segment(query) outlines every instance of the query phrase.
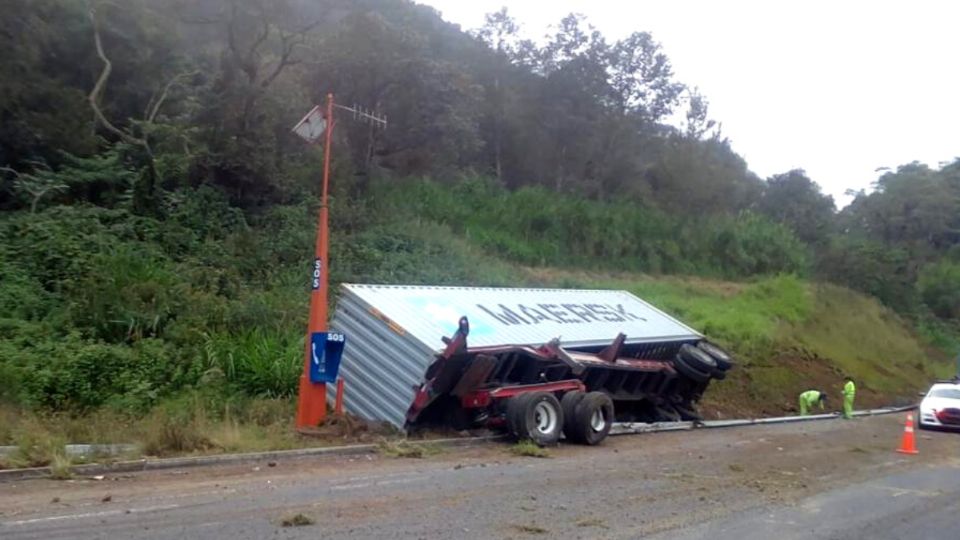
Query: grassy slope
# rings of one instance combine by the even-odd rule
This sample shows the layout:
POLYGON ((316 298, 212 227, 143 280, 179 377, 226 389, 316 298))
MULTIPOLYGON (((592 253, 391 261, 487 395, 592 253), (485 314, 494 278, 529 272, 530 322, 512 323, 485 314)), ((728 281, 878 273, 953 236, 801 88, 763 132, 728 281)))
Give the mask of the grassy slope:
POLYGON ((735 353, 741 364, 726 380, 712 385, 703 404, 708 415, 726 417, 748 414, 779 414, 794 410, 798 393, 809 388, 819 388, 834 396, 833 406, 837 405, 843 375, 850 374, 859 382, 858 406, 883 405, 909 399, 933 379, 950 375, 952 365, 944 353, 927 347, 904 320, 872 298, 833 285, 811 284, 786 275, 747 284, 689 278, 531 271, 536 283, 626 289, 686 322, 735 353))
MULTIPOLYGON (((395 254, 384 260, 359 260, 353 265, 341 264, 339 279, 355 282, 376 282, 626 289, 682 320, 735 353, 740 364, 725 380, 711 386, 701 407, 708 417, 724 417, 783 414, 794 409, 797 393, 817 386, 838 397, 843 374, 850 373, 859 381, 859 406, 883 405, 911 398, 933 378, 947 376, 953 365, 942 351, 927 347, 904 320, 869 297, 830 285, 815 285, 786 275, 747 283, 690 277, 522 268, 487 255, 465 241, 431 227, 410 229, 420 240, 402 258, 395 254)), ((58 442, 139 442, 149 453, 166 455, 287 448, 349 440, 338 434, 325 441, 301 440, 290 431, 292 404, 291 400, 252 400, 234 413, 209 417, 213 409, 189 393, 135 421, 103 411, 87 417, 39 416, 0 409, 0 441, 40 450, 58 442)), ((48 462, 51 452, 39 451, 37 456, 25 455, 5 465, 48 462)), ((299 299, 301 284, 292 282, 281 287, 299 299)))

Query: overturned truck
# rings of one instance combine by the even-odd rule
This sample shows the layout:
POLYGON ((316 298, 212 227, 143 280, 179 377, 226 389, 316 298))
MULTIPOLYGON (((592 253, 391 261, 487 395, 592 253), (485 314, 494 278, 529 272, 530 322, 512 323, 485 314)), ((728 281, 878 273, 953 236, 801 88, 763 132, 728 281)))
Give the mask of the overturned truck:
POLYGON ((696 406, 712 379, 722 380, 733 364, 729 355, 689 327, 626 291, 357 285, 344 285, 332 326, 351 337, 339 371, 348 385, 344 403, 349 412, 374 420, 384 420, 408 430, 437 425, 466 429, 482 427, 505 430, 517 437, 545 445, 555 443, 563 434, 569 441, 596 445, 607 436, 614 421, 649 422, 699 419, 696 406))

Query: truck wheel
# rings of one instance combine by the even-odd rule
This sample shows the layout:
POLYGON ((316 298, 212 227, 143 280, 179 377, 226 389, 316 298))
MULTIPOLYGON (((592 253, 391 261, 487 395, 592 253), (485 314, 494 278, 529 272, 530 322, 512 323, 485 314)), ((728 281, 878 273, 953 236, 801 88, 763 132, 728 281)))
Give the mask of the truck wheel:
POLYGON ((543 392, 536 392, 525 395, 517 396, 508 405, 508 417, 513 419, 514 429, 514 435, 520 440, 528 439, 540 446, 555 445, 559 440, 563 426, 563 412, 559 401, 551 393, 543 392))
POLYGON ((576 418, 575 414, 577 405, 582 401, 586 394, 579 391, 569 391, 562 396, 561 403, 561 408, 563 412, 564 420, 563 432, 569 442, 583 443, 584 441, 578 438, 580 434, 576 427, 576 418))
POLYGON ((716 361, 713 357, 702 350, 685 343, 680 349, 678 355, 690 366, 699 371, 710 374, 719 370, 718 365, 716 361))
POLYGON ((718 346, 705 340, 698 343, 697 347, 713 357, 716 362, 718 368, 723 371, 727 371, 733 367, 733 358, 724 350, 718 346))
POLYGON ((673 364, 679 374, 698 383, 702 383, 706 382, 710 379, 711 373, 702 371, 691 366, 685 361, 684 357, 678 354, 674 359, 673 364))
POLYGON ((596 445, 603 441, 608 435, 615 419, 613 402, 607 394, 600 392, 588 392, 576 407, 575 416, 575 424, 576 432, 575 439, 589 445, 596 445))
POLYGON ((533 394, 531 393, 525 393, 510 398, 507 403, 506 421, 508 432, 513 435, 518 439, 525 438, 523 426, 523 417, 529 400, 533 394))

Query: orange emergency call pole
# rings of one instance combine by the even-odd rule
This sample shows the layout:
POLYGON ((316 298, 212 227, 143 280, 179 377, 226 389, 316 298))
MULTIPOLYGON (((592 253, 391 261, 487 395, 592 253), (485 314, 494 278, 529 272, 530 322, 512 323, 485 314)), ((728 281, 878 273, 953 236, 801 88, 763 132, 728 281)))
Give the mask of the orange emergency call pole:
POLYGON ((303 369, 300 377, 296 423, 298 429, 316 427, 326 419, 326 381, 311 378, 311 371, 318 368, 312 364, 323 362, 325 343, 319 343, 318 336, 339 342, 341 352, 344 340, 343 335, 327 336, 328 310, 328 260, 329 240, 328 203, 332 134, 335 123, 333 119, 334 107, 350 112, 356 120, 367 121, 382 127, 386 127, 386 118, 356 107, 347 107, 334 104, 334 95, 329 93, 326 100, 325 110, 321 111, 319 106, 314 107, 292 130, 309 143, 316 144, 323 136, 324 152, 322 186, 315 249, 315 256, 312 269, 309 319, 305 341, 303 369))

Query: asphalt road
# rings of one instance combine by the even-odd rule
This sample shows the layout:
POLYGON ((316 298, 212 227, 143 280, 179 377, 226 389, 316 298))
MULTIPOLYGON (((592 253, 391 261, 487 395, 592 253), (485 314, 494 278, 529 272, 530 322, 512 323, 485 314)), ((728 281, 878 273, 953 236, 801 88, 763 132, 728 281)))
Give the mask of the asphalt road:
POLYGON ((106 478, 0 484, 0 539, 112 538, 228 539, 265 538, 715 538, 849 538, 957 538, 960 528, 953 526, 960 504, 960 434, 920 433, 920 456, 904 456, 893 452, 902 431, 900 415, 878 418, 617 437, 598 449, 570 446, 553 449, 548 459, 513 456, 505 444, 492 444, 421 459, 401 459, 379 456, 306 460, 269 465, 154 472, 106 478), (299 513, 314 522, 306 526, 284 527, 281 521, 299 513))
POLYGON ((897 474, 835 490, 800 500, 797 504, 766 507, 749 510, 680 530, 675 530, 648 538, 679 540, 710 539, 768 540, 773 535, 779 540, 807 539, 934 540, 953 540, 960 536, 960 465, 950 464, 897 474))

